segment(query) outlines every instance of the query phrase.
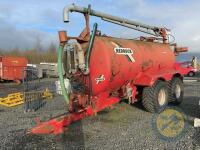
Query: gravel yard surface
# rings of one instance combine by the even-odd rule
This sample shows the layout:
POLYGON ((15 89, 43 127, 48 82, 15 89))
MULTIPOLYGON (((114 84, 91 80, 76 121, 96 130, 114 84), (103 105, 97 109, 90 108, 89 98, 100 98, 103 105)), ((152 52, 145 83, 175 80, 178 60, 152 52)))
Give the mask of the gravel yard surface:
MULTIPOLYGON (((0 149, 19 149, 17 150, 26 149, 59 149, 57 150, 67 149, 71 150, 75 149, 79 150, 80 149, 104 149, 151 149, 153 150, 158 149, 178 149, 183 150, 200 149, 200 128, 193 128, 191 122, 182 138, 177 141, 169 142, 162 140, 157 136, 155 134, 152 128, 152 120, 153 114, 146 112, 141 106, 141 104, 137 103, 133 105, 129 105, 125 102, 115 105, 112 110, 108 109, 97 114, 96 116, 90 117, 74 123, 68 127, 63 135, 56 136, 52 135, 30 135, 26 134, 27 129, 29 129, 34 126, 34 118, 39 117, 43 120, 46 120, 52 117, 65 113, 67 110, 62 96, 57 96, 52 100, 48 100, 47 104, 42 108, 35 112, 23 113, 23 105, 12 108, 7 108, 0 105, 0 149)), ((200 117, 199 97, 200 95, 200 83, 193 83, 187 82, 185 85, 185 93, 184 102, 179 106, 190 118, 195 117, 200 117)))

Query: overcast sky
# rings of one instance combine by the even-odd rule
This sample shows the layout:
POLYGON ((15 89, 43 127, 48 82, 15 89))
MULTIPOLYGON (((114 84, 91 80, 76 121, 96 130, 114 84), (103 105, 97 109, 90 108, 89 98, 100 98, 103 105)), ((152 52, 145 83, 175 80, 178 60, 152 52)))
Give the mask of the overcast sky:
MULTIPOLYGON (((62 30, 67 30, 69 35, 78 36, 84 26, 84 22, 83 15, 75 13, 70 14, 70 24, 63 23, 63 10, 64 6, 74 3, 78 5, 87 7, 88 4, 91 4, 93 9, 114 15, 123 17, 151 25, 164 26, 172 30, 172 32, 176 38, 177 43, 181 46, 187 46, 191 49, 189 50, 198 52, 200 49, 200 0, 0 0, 0 48, 4 48, 8 49, 16 47, 22 48, 24 49, 33 47, 38 39, 40 40, 43 46, 47 45, 51 42, 58 43, 58 38, 57 31, 62 30)), ((141 33, 102 21, 92 16, 91 21, 91 27, 94 22, 97 22, 102 33, 114 36, 132 38, 139 36, 141 33)))

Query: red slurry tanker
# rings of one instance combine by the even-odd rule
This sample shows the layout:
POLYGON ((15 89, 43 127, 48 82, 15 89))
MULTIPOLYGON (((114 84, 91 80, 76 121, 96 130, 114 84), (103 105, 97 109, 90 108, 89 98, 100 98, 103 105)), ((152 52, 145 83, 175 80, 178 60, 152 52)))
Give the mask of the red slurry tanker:
POLYGON ((159 113, 161 111, 166 107, 169 102, 176 104, 181 104, 183 97, 183 75, 187 74, 189 70, 184 68, 178 63, 175 62, 175 57, 178 53, 187 51, 187 48, 183 47, 177 47, 177 43, 170 43, 169 38, 170 34, 168 34, 169 30, 163 27, 157 27, 144 24, 118 17, 92 10, 90 6, 87 9, 73 5, 64 8, 64 22, 69 22, 69 12, 78 12, 84 14, 86 22, 86 26, 85 28, 78 37, 69 37, 65 31, 59 31, 60 47, 58 52, 59 76, 64 97, 68 105, 69 113, 66 115, 44 122, 39 122, 37 126, 31 129, 31 133, 38 133, 45 134, 49 133, 58 134, 63 132, 64 127, 70 124, 71 122, 79 120, 87 116, 93 115, 100 111, 117 103, 122 99, 128 99, 129 103, 133 103, 137 101, 141 100, 144 107, 147 111, 159 113), (89 20, 89 16, 94 16, 99 17, 106 21, 139 31, 152 35, 151 37, 140 37, 138 40, 117 38, 104 35, 97 29, 97 23, 94 24, 92 32, 90 34, 89 20), (71 85, 71 88, 65 87, 63 79, 62 68, 62 64, 64 64, 66 75, 69 80, 68 85, 71 85))

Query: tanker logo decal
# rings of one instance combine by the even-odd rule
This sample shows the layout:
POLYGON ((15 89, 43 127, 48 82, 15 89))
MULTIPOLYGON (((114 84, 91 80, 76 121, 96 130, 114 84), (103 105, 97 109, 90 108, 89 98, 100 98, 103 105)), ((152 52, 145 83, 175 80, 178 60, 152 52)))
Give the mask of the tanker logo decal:
POLYGON ((135 60, 132 55, 133 54, 133 50, 130 48, 121 48, 123 47, 118 44, 113 42, 110 42, 117 47, 114 48, 115 53, 120 55, 124 55, 127 56, 128 60, 132 62, 135 62, 135 60))
POLYGON ((99 77, 95 78, 96 82, 96 84, 98 84, 102 82, 103 81, 105 81, 105 79, 104 75, 100 75, 99 77))

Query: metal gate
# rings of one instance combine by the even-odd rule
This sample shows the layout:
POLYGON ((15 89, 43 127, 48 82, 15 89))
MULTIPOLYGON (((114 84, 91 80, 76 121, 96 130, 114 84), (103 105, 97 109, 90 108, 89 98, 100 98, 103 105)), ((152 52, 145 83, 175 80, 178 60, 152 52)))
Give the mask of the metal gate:
POLYGON ((56 79, 48 78, 40 78, 38 75, 38 70, 33 68, 34 69, 25 69, 23 75, 24 75, 23 80, 23 87, 24 105, 24 112, 37 111, 38 109, 43 107, 46 103, 46 99, 51 98, 52 98, 55 92, 55 83, 54 83, 56 79))

